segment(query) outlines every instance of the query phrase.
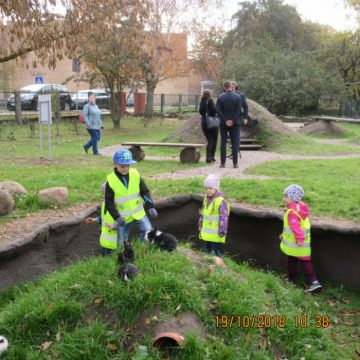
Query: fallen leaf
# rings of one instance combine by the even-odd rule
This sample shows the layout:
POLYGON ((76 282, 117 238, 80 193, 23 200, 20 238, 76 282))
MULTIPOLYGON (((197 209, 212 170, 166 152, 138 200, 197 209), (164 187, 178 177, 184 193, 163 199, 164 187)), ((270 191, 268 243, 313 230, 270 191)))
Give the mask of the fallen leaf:
POLYGON ((339 344, 341 346, 339 347, 344 347, 348 346, 348 343, 344 342, 343 342, 339 344))
POLYGON ((181 303, 180 306, 179 304, 175 310, 175 312, 179 311, 181 308, 181 303))
POLYGON ((146 290, 145 288, 145 293, 150 294, 150 296, 153 292, 153 289, 149 288, 147 288, 146 290))
POLYGON ((245 337, 246 345, 248 346, 250 342, 251 334, 249 333, 247 333, 245 337))
POLYGON ((61 335, 59 331, 56 335, 56 339, 58 343, 61 339, 61 335))
POLYGON ((314 304, 316 307, 320 307, 320 306, 315 300, 314 304))
POLYGON ((158 320, 157 316, 153 316, 151 319, 151 321, 157 321, 158 320))
POLYGON ((82 287, 82 285, 76 283, 69 288, 71 289, 77 289, 82 287))
POLYGON ((349 299, 347 298, 343 298, 342 301, 343 303, 348 304, 350 303, 349 299))
POLYGON ((113 281, 109 280, 107 281, 108 283, 108 285, 113 286, 114 286, 114 285, 113 281))
POLYGON ((44 342, 44 343, 40 345, 39 349, 40 351, 44 351, 48 349, 51 345, 52 342, 51 341, 48 341, 44 342))
POLYGON ((354 325, 354 323, 349 321, 344 321, 343 324, 350 327, 354 325))
POLYGON ((103 299, 102 298, 95 298, 94 300, 94 304, 99 305, 97 304, 101 304, 103 301, 103 299))
POLYGON ((311 349, 312 345, 308 344, 305 344, 304 346, 306 350, 307 350, 311 349))
POLYGON ((148 317, 145 321, 145 322, 148 326, 151 322, 151 321, 148 317))
POLYGON ((108 344, 107 344, 106 348, 112 351, 116 351, 118 350, 118 346, 116 344, 110 343, 108 344))

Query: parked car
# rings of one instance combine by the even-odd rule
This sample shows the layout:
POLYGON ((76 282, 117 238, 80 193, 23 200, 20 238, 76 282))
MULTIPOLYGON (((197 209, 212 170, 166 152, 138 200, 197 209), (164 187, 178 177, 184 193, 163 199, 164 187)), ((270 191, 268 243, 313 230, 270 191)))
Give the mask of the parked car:
MULTIPOLYGON (((60 104, 61 110, 69 111, 72 103, 70 94, 69 93, 65 86, 57 84, 34 84, 23 87, 20 91, 21 110, 38 110, 38 94, 50 94, 58 92, 60 95, 60 104)), ((8 98, 7 104, 7 109, 14 111, 15 109, 15 96, 13 95, 8 98)))
POLYGON ((72 96, 72 100, 71 109, 76 109, 76 108, 81 110, 85 106, 88 101, 88 94, 91 92, 95 95, 96 103, 100 109, 109 109, 110 107, 109 101, 110 97, 110 95, 103 89, 89 89, 87 90, 83 90, 79 91, 72 96))

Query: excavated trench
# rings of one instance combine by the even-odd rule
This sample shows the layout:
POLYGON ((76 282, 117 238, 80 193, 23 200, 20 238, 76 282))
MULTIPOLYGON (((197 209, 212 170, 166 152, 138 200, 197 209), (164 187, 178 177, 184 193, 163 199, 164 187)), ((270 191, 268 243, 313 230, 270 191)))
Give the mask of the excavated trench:
MULTIPOLYGON (((98 225, 85 225, 82 220, 86 217, 99 212, 99 208, 95 207, 81 213, 77 217, 50 224, 46 224, 35 232, 28 235, 20 242, 0 247, 0 289, 4 289, 19 282, 35 278, 43 274, 69 264, 80 258, 95 255, 99 253, 98 240, 101 231, 98 225)), ((224 250, 236 260, 249 260, 262 267, 268 267, 274 270, 280 270, 284 272, 286 268, 286 257, 280 252, 278 236, 282 229, 282 213, 277 211, 248 208, 232 203, 228 235, 224 250)), ((317 272, 320 279, 327 279, 354 289, 360 289, 360 269, 359 265, 360 251, 360 225, 355 223, 330 221, 313 222, 312 231, 312 245, 313 261, 317 272)), ((193 195, 177 196, 157 201, 159 216, 152 224, 164 231, 174 234, 178 239, 185 240, 191 239, 197 248, 201 246, 200 241, 196 239, 197 231, 198 210, 201 206, 202 196, 193 195)))

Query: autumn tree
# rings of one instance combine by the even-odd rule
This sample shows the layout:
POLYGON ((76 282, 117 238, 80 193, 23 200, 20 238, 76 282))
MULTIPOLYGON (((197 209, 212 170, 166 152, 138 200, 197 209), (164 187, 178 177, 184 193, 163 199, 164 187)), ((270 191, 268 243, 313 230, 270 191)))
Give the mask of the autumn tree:
POLYGON ((112 121, 115 128, 120 127, 121 110, 120 105, 120 96, 126 87, 131 87, 134 82, 140 81, 141 77, 140 67, 141 45, 143 40, 144 22, 149 9, 147 4, 140 0, 104 0, 100 3, 90 2, 85 2, 81 0, 72 0, 72 5, 79 15, 86 14, 86 28, 79 35, 77 40, 80 45, 75 52, 76 56, 88 65, 88 75, 93 79, 93 83, 98 83, 108 88, 110 92, 112 121))
POLYGON ((191 57, 193 60, 194 66, 196 70, 208 79, 215 82, 223 78, 224 68, 224 59, 225 55, 224 46, 224 32, 214 26, 209 29, 209 30, 198 32, 196 37, 196 41, 191 53, 191 57))
POLYGON ((76 43, 73 35, 77 34, 81 30, 80 26, 81 20, 79 16, 75 22, 69 1, 61 0, 8 0, 0 2, 0 27, 2 40, 0 50, 0 64, 14 59, 18 57, 23 57, 28 53, 33 51, 42 64, 47 64, 49 68, 54 68, 57 60, 63 58, 66 53, 70 53, 73 50, 76 43), (59 6, 63 10, 61 14, 58 10, 59 6))
POLYGON ((147 0, 150 7, 144 35, 144 44, 142 48, 141 65, 142 72, 147 91, 147 98, 145 115, 150 118, 153 114, 153 106, 154 94, 156 87, 160 81, 167 79, 187 75, 190 69, 192 63, 188 60, 187 47, 187 36, 197 31, 204 24, 199 17, 200 13, 202 18, 206 17, 206 12, 211 5, 214 10, 224 1, 218 0, 213 1, 197 0, 147 0))

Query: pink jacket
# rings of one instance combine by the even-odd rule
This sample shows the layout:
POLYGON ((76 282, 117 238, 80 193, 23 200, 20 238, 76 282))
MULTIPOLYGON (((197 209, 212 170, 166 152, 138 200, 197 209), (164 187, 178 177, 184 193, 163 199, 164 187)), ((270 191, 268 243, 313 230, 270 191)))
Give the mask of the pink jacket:
MULTIPOLYGON (((303 232, 301 228, 301 223, 299 218, 294 212, 290 212, 288 218, 289 225, 295 236, 296 242, 298 244, 302 244, 304 241, 304 236, 303 232)), ((301 217, 303 219, 307 218, 309 215, 309 209, 307 205, 305 203, 301 202, 296 202, 294 201, 287 206, 288 209, 292 209, 296 211, 301 217)), ((300 259, 305 260, 309 260, 311 259, 310 255, 305 257, 297 257, 300 259)))

